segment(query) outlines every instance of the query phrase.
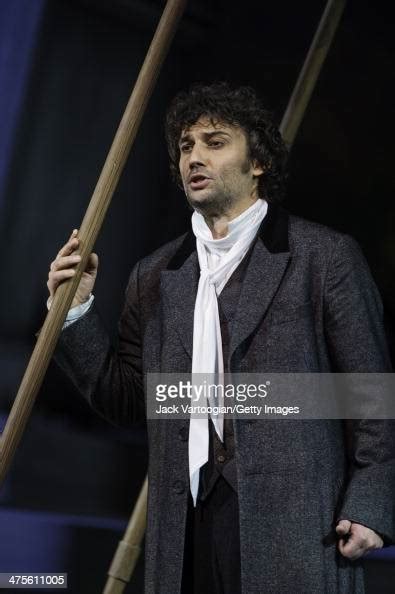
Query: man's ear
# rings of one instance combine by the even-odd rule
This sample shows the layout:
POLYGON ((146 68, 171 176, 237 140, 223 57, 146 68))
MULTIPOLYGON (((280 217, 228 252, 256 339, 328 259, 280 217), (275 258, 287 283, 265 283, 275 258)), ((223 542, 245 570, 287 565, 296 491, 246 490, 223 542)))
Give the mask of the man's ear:
POLYGON ((267 168, 266 168, 259 163, 258 162, 255 158, 252 162, 252 171, 254 176, 257 177, 261 176, 265 172, 267 168))

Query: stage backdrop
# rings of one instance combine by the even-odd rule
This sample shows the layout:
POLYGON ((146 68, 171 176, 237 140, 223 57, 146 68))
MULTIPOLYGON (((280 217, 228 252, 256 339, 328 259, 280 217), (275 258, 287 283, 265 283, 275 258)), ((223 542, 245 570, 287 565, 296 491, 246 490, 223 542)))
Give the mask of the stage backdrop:
MULTIPOLYGON (((128 0, 4 0, 0 6, 0 261, 3 281, 0 297, 0 415, 4 423, 34 343, 34 335, 45 317, 46 283, 49 264, 73 228, 79 225, 165 2, 128 0)), ((188 228, 190 214, 183 195, 170 180, 163 130, 164 111, 173 94, 195 81, 227 80, 235 84, 249 84, 257 88, 280 121, 325 4, 323 0, 268 2, 191 0, 162 72, 96 247, 101 263, 95 294, 99 308, 112 336, 116 336, 116 325, 129 273, 135 261, 188 228)), ((0 543, 0 571, 69 571, 71 593, 99 593, 112 555, 146 472, 146 443, 144 426, 131 431, 114 428, 95 416, 53 364, 50 369, 6 484, 0 490, 0 519, 3 537, 0 543)), ((389 337, 393 344, 395 309, 393 119, 395 50, 392 23, 383 6, 374 13, 370 2, 357 1, 348 4, 331 52, 322 72, 290 158, 290 179, 286 206, 293 212, 352 234, 359 241, 367 257, 386 304, 389 337)), ((129 592, 142 592, 142 563, 129 592)), ((389 565, 375 574, 386 580, 389 565)))

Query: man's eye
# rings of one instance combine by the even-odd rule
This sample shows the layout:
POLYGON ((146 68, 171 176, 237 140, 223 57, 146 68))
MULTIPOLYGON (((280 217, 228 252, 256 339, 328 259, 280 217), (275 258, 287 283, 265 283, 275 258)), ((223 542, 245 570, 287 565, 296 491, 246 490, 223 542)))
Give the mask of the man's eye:
POLYGON ((224 144, 225 143, 221 140, 210 140, 208 144, 209 146, 215 148, 219 148, 223 146, 224 144))
POLYGON ((191 149, 191 145, 189 144, 182 144, 180 148, 181 152, 189 152, 191 149))

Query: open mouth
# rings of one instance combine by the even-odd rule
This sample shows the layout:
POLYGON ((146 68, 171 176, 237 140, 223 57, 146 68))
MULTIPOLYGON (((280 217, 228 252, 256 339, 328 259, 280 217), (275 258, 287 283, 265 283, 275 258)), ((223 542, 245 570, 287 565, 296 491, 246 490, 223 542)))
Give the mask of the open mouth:
POLYGON ((205 188, 209 183, 211 179, 201 174, 195 174, 191 176, 189 183, 192 190, 197 190, 205 188))

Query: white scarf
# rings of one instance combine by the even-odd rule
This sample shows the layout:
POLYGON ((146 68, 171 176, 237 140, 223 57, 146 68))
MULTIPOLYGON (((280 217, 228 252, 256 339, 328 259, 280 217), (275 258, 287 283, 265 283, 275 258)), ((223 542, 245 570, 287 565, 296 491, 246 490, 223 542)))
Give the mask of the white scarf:
MULTIPOLYGON (((267 211, 267 202, 259 198, 255 203, 236 218, 229 222, 227 236, 220 239, 213 239, 212 234, 202 215, 195 211, 192 216, 192 228, 195 235, 200 269, 200 276, 194 313, 192 374, 223 374, 224 368, 221 333, 217 299, 228 280, 247 252, 267 211)), ((195 507, 199 485, 200 468, 208 461, 209 441, 208 417, 195 418, 191 415, 189 434, 189 468, 191 492, 195 507)), ((210 415, 219 438, 223 441, 223 415, 210 415)))

